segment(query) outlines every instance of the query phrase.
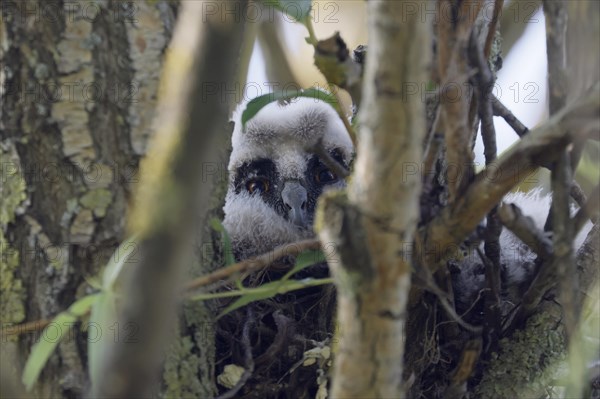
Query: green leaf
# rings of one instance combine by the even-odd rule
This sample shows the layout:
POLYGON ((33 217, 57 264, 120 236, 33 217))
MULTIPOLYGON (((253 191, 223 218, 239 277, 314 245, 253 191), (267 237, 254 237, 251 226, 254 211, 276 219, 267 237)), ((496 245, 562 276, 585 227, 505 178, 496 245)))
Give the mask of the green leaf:
POLYGON ((220 233, 223 244, 223 250, 224 254, 225 266, 227 266, 236 263, 233 253, 231 241, 229 236, 226 230, 219 219, 213 217, 210 221, 211 226, 215 231, 220 233))
POLYGON ((290 270, 283 276, 282 280, 286 280, 296 273, 303 269, 318 263, 326 262, 326 259, 322 251, 318 250, 309 250, 301 253, 297 256, 296 261, 294 267, 290 270))
POLYGON ((101 298, 102 294, 100 293, 94 293, 96 294, 91 294, 81 298, 74 303, 69 307, 68 312, 78 318, 80 318, 88 313, 93 305, 101 298))
POLYGON ((36 383, 40 373, 58 344, 64 336, 65 324, 76 322, 76 317, 64 312, 56 316, 50 324, 44 329, 39 341, 33 346, 24 368, 22 380, 27 390, 29 392, 35 383, 36 383), (49 334, 50 329, 56 330, 58 335, 50 339, 45 335, 49 334))
POLYGON ((247 289, 247 293, 243 294, 242 296, 227 307, 217 318, 218 319, 230 312, 246 305, 253 302, 270 298, 277 294, 282 282, 278 281, 272 281, 274 282, 267 283, 253 289, 247 289))
POLYGON ((101 294, 93 294, 84 297, 72 304, 68 310, 57 315, 48 326, 44 329, 40 340, 33 346, 24 368, 22 380, 27 390, 30 391, 34 384, 36 383, 43 368, 59 343, 70 329, 72 324, 80 317, 86 314, 90 308, 98 299, 101 294), (54 329, 57 331, 56 337, 47 335, 54 329))
POLYGON ((307 278, 302 280, 292 280, 282 281, 280 280, 271 282, 252 289, 247 289, 245 293, 237 300, 228 306, 217 318, 218 319, 232 311, 253 302, 270 298, 278 294, 282 294, 293 291, 310 287, 334 283, 332 278, 315 279, 311 278, 307 278))
POLYGON ((245 130, 246 123, 258 113, 265 106, 275 101, 286 100, 291 100, 300 97, 304 97, 318 99, 331 105, 334 109, 338 110, 339 106, 335 97, 331 94, 316 88, 311 88, 303 90, 287 90, 284 92, 276 92, 263 95, 255 98, 248 103, 242 114, 242 130, 245 130))
POLYGON ((284 13, 296 21, 304 24, 310 16, 311 6, 311 0, 263 0, 264 5, 272 6, 278 10, 284 13))
POLYGON ((108 332, 114 329, 116 325, 118 329, 116 306, 116 295, 111 292, 103 292, 92 308, 89 323, 89 327, 94 326, 99 330, 94 333, 99 334, 94 337, 88 337, 88 369, 92 386, 96 386, 99 380, 101 365, 104 361, 104 358, 108 352, 108 346, 110 343, 110 338, 117 339, 116 335, 112 335, 108 332))
POLYGON ((122 243, 113 254, 105 268, 103 275, 103 291, 113 291, 116 282, 122 271, 125 264, 133 262, 137 260, 133 257, 137 252, 137 244, 134 237, 131 237, 122 242, 122 243))
MULTIPOLYGON (((289 280, 290 277, 301 270, 317 263, 321 263, 326 261, 324 254, 319 250, 309 250, 303 252, 297 256, 294 267, 287 272, 281 279, 264 284, 254 288, 249 288, 239 287, 240 291, 241 297, 227 307, 218 317, 219 318, 232 311, 253 302, 270 298, 278 294, 284 293, 298 289, 305 288, 307 281, 320 281, 315 279, 293 280, 289 280)), ((228 296, 232 296, 233 292, 227 292, 228 296)))

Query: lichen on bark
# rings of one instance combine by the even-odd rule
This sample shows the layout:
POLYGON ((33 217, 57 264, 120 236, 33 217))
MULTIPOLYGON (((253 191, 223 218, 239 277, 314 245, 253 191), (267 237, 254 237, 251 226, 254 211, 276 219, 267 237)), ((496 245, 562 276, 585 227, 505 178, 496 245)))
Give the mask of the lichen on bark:
POLYGON ((11 143, 6 141, 0 144, 0 163, 1 167, 0 202, 0 310, 2 324, 22 322, 25 318, 24 295, 24 288, 18 273, 20 250, 9 243, 5 236, 9 224, 14 222, 17 214, 22 212, 28 203, 25 182, 20 173, 20 164, 18 156, 11 143))
POLYGON ((556 302, 546 302, 540 312, 528 319, 526 329, 516 331, 511 337, 500 340, 498 353, 494 353, 489 365, 476 392, 476 396, 481 398, 516 397, 539 397, 551 383, 561 363, 565 358, 564 327, 560 324, 561 314, 561 308, 556 302), (509 369, 506 365, 512 365, 509 369))

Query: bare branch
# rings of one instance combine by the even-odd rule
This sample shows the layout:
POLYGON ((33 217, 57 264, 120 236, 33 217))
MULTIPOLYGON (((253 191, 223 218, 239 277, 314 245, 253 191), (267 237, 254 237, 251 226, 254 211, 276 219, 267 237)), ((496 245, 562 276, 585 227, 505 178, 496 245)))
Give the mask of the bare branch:
MULTIPOLYGON (((222 136, 222 126, 227 117, 227 107, 218 96, 206 97, 203 87, 204 82, 231 82, 235 76, 235 64, 242 42, 243 24, 233 18, 221 19, 219 15, 203 15, 203 2, 183 2, 179 20, 166 59, 156 129, 153 146, 142 167, 143 183, 139 188, 137 202, 130 221, 133 233, 139 237, 139 263, 132 266, 126 286, 127 291, 119 319, 120 325, 134 325, 137 329, 136 342, 121 340, 108 343, 107 354, 100 360, 98 380, 92 388, 91 397, 121 398, 126 397, 148 397, 156 387, 156 376, 175 321, 179 281, 182 276, 189 249, 184 238, 193 233, 195 220, 189 213, 208 202, 210 190, 205 186, 200 190, 201 179, 197 176, 204 162, 211 162, 216 155, 213 149, 214 141, 222 136)), ((242 13, 247 2, 242 2, 242 13)))
MULTIPOLYGON (((485 295, 485 305, 484 332, 486 340, 486 350, 494 351, 500 334, 500 256, 501 250, 499 237, 503 228, 497 217, 497 206, 488 213, 484 245, 485 255, 479 254, 486 267, 485 270, 486 282, 489 288, 485 295)), ((477 84, 476 89, 479 108, 479 116, 481 120, 481 132, 484 145, 484 151, 486 166, 492 164, 496 159, 497 155, 496 134, 494 126, 491 99, 491 94, 493 86, 493 76, 484 55, 480 49, 476 36, 472 33, 470 38, 469 51, 470 62, 477 68, 477 84)), ((495 2, 497 7, 499 2, 495 2)))
POLYGON ((566 60, 566 42, 567 14, 566 5, 563 1, 549 0, 544 0, 543 5, 546 27, 546 43, 548 62, 549 107, 550 115, 553 115, 566 105, 567 91, 566 60))
POLYGON ((492 103, 494 114, 496 116, 500 116, 506 121, 508 125, 512 127, 519 137, 522 137, 529 132, 529 129, 517 119, 511 111, 494 95, 492 103))
POLYGON ((450 253, 455 250, 457 245, 474 229, 480 221, 501 199, 509 191, 538 167, 555 159, 566 145, 585 136, 589 131, 588 126, 597 124, 600 111, 600 91, 598 89, 559 112, 544 124, 533 130, 514 146, 503 154, 497 161, 476 175, 474 181, 457 201, 446 208, 420 231, 421 241, 417 240, 417 252, 425 264, 435 266, 450 253), (480 193, 487 193, 483 197, 480 193))
POLYGON ((589 197, 587 201, 578 211, 574 217, 573 225, 574 229, 573 233, 576 235, 590 219, 594 223, 598 223, 598 214, 600 210, 600 185, 596 185, 596 186, 589 197))
POLYGON ((503 50, 504 54, 509 54, 515 44, 521 37, 526 28, 536 21, 534 15, 541 5, 541 0, 514 0, 507 3, 502 11, 500 23, 503 50))
POLYGON ((417 274, 417 278, 422 279, 422 283, 426 289, 436 295, 442 307, 451 320, 455 322, 465 329, 475 334, 479 334, 482 332, 482 328, 478 326, 474 326, 464 321, 461 316, 456 313, 453 303, 451 303, 451 295, 441 289, 436 283, 431 272, 428 268, 419 268, 419 272, 417 274))
POLYGON ((578 310, 575 306, 575 293, 577 289, 576 275, 573 248, 573 241, 572 222, 570 218, 569 187, 572 180, 569 154, 565 149, 556 164, 551 177, 553 194, 552 199, 553 250, 552 268, 556 270, 556 276, 559 287, 559 297, 564 310, 565 324, 567 339, 573 337, 574 329, 578 321, 578 310))
POLYGON ((273 262, 286 256, 296 256, 302 252, 308 250, 315 250, 320 248, 320 241, 317 239, 310 239, 280 246, 269 252, 256 257, 239 262, 216 270, 208 275, 202 276, 191 281, 185 285, 184 290, 189 291, 212 284, 219 281, 228 279, 236 275, 256 271, 266 267, 273 263, 273 262))
POLYGON ((318 156, 321 161, 334 173, 339 177, 344 179, 349 176, 349 171, 341 164, 330 155, 325 149, 320 140, 312 147, 307 150, 311 152, 318 156))
POLYGON ((489 22, 487 36, 485 41, 484 50, 484 56, 486 60, 489 59, 493 42, 497 31, 497 27, 504 3, 504 0, 495 0, 494 4, 494 8, 492 18, 489 22))
POLYGON ((552 208, 553 222, 553 242, 552 257, 548 259, 547 249, 542 249, 546 244, 536 248, 547 260, 542 266, 524 295, 522 300, 514 316, 506 322, 505 332, 510 332, 523 323, 524 320, 535 312, 543 297, 549 289, 555 286, 557 281, 561 283, 560 292, 561 300, 565 309, 565 317, 572 326, 566 328, 567 339, 574 332, 570 329, 576 325, 576 320, 572 319, 576 312, 574 295, 575 291, 575 270, 567 270, 575 264, 573 260, 571 221, 569 219, 569 207, 567 187, 570 179, 568 154, 564 150, 556 164, 556 170, 552 175, 553 201, 552 208), (574 312, 570 317, 567 312, 574 312), (569 273, 573 276, 565 276, 569 273))
POLYGON ((363 79, 363 99, 360 112, 361 130, 353 176, 347 194, 330 192, 321 197, 316 223, 321 241, 335 244, 337 262, 329 264, 338 292, 338 326, 343 332, 340 338, 333 374, 332 397, 402 397, 402 362, 404 347, 402 338, 407 299, 410 288, 410 247, 416 226, 421 188, 421 175, 406 173, 405 166, 421 165, 425 127, 425 108, 420 96, 405 97, 405 82, 426 82, 427 50, 431 48, 428 32, 429 24, 422 22, 416 14, 404 14, 402 2, 372 1, 367 3, 369 30, 369 57, 363 79), (374 372, 365 373, 365 368, 374 372))
MULTIPOLYGON (((281 41, 283 34, 282 17, 276 14, 276 16, 273 20, 261 21, 258 31, 258 39, 264 55, 264 61, 267 77, 271 80, 278 83, 284 87, 289 84, 294 84, 299 87, 297 80, 286 56, 281 41)), ((257 6, 263 6, 261 2, 256 2, 257 6)), ((268 12, 265 8, 263 16, 268 12)))
MULTIPOLYGON (((472 175, 473 161, 473 155, 470 144, 471 132, 469 124, 469 104, 472 96, 463 94, 462 89, 467 85, 470 73, 467 61, 467 48, 473 25, 478 15, 483 2, 478 0, 473 8, 473 2, 463 2, 457 12, 461 17, 454 21, 446 15, 440 15, 438 19, 438 71, 443 91, 441 102, 445 139, 447 163, 455 170, 460 170, 458 176, 448 176, 449 202, 453 203, 467 186, 472 175), (461 91, 456 101, 449 101, 450 98, 455 98, 455 94, 450 94, 446 92, 457 88, 461 91)), ((453 10, 455 6, 448 0, 442 0, 441 5, 438 9, 440 13, 444 10, 453 10)))
MULTIPOLYGON (((492 361, 478 386, 473 391, 475 396, 485 398, 508 397, 540 397, 546 394, 545 390, 555 374, 548 370, 549 365, 560 364, 564 359, 564 353, 565 347, 562 308, 554 299, 543 300, 534 315, 528 319, 522 331, 518 330, 509 337, 500 341, 500 347, 496 359, 492 361), (515 364, 519 364, 523 372, 515 374, 514 370, 515 364), (536 348, 536 356, 532 358, 532 347, 536 348)), ((576 271, 583 292, 589 290, 598 280, 600 255, 598 243, 600 230, 599 226, 594 226, 579 251, 576 258, 576 271)), ((579 305, 584 296, 580 296, 577 300, 579 305)))
MULTIPOLYGON (((511 111, 502 104, 498 98, 492 95, 493 97, 492 104, 495 116, 500 116, 507 122, 521 138, 529 132, 529 130, 519 119, 514 116, 511 111)), ((581 208, 586 202, 586 196, 582 189, 577 182, 573 179, 570 191, 571 196, 581 208)), ((549 164, 543 164, 544 168, 549 168, 549 164)))
POLYGON ((514 204, 504 204, 499 207, 498 215, 502 223, 514 234, 531 249, 543 260, 549 260, 552 254, 552 243, 546 236, 542 230, 538 229, 533 220, 522 213, 522 211, 514 204))
POLYGON ((0 338, 6 339, 10 336, 16 335, 17 336, 23 334, 29 333, 42 330, 52 322, 53 320, 43 319, 10 326, 4 327, 0 330, 0 338))
POLYGON ((229 390, 215 399, 232 399, 246 383, 252 375, 255 366, 252 352, 252 348, 250 340, 250 327, 255 324, 252 308, 247 308, 247 317, 242 332, 242 343, 244 350, 244 354, 245 368, 243 373, 234 387, 229 390))

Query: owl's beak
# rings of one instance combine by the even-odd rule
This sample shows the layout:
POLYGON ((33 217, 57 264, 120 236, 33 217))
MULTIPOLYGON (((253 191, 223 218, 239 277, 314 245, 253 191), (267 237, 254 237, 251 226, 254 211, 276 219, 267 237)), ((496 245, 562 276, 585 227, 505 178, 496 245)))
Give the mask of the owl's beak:
POLYGON ((307 210, 307 190, 299 183, 295 181, 286 181, 281 194, 284 203, 288 209, 288 220, 300 227, 306 227, 308 223, 307 210))

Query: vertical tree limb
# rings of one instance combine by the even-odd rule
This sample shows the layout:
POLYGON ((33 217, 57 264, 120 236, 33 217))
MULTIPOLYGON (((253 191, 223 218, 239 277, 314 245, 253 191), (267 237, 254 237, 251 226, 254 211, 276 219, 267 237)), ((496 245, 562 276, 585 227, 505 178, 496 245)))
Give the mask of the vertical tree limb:
POLYGON ((544 0, 543 5, 546 27, 546 41, 548 65, 549 105, 550 115, 553 115, 566 105, 567 91, 566 60, 566 43, 567 11, 565 2, 554 0, 544 0))
POLYGON ((441 260, 457 249, 457 245, 474 229, 481 220, 502 198, 506 193, 540 166, 556 160, 563 148, 574 141, 583 140, 598 123, 598 114, 600 110, 600 87, 563 109, 545 123, 534 129, 514 146, 502 154, 494 164, 478 173, 468 188, 455 204, 451 204, 432 220, 420 229, 420 239, 416 241, 416 249, 420 260, 433 269, 439 268, 441 260))
MULTIPOLYGON (((499 237, 502 231, 502 225, 498 219, 497 212, 498 207, 494 206, 487 216, 487 221, 484 245, 485 256, 489 262, 484 262, 486 269, 485 273, 487 285, 489 289, 485 294, 485 308, 484 329, 486 349, 494 351, 500 335, 501 326, 500 305, 500 256, 501 250, 499 237)), ((493 76, 475 35, 471 33, 469 55, 471 62, 477 69, 476 79, 477 83, 476 89, 479 112, 482 140, 484 144, 484 153, 486 166, 493 164, 497 157, 496 134, 493 119, 492 98, 493 76)))
POLYGON ((472 97, 469 82, 469 67, 467 61, 467 51, 470 35, 483 3, 482 1, 470 2, 464 2, 457 8, 450 0, 442 0, 438 6, 438 71, 442 87, 440 103, 444 127, 448 175, 449 202, 454 202, 461 192, 463 192, 473 174, 473 154, 471 150, 471 130, 469 114, 469 108, 472 97))
MULTIPOLYGON (((93 387, 92 397, 148 397, 155 387, 162 355, 173 319, 180 277, 191 249, 186 238, 193 232, 194 218, 189 217, 191 211, 206 204, 209 194, 207 187, 200 187, 202 164, 211 160, 215 152, 211 150, 215 135, 223 134, 222 128, 227 116, 227 105, 218 92, 207 96, 208 85, 217 85, 231 82, 235 76, 235 62, 240 48, 243 25, 232 15, 221 18, 223 14, 206 12, 206 2, 184 2, 171 46, 168 52, 161 88, 161 94, 154 146, 143 166, 143 183, 138 193, 138 200, 131 219, 132 232, 139 236, 139 262, 131 269, 119 325, 134 325, 138 333, 133 340, 120 340, 111 345, 101 369, 99 385, 93 387)), ((231 9, 235 4, 223 4, 231 9)), ((240 11, 244 12, 244 1, 240 11)))
POLYGON ((323 242, 336 243, 336 261, 329 263, 338 289, 338 322, 340 334, 339 348, 335 360, 331 396, 348 398, 381 397, 402 397, 403 329, 410 282, 410 249, 419 215, 420 175, 417 171, 422 158, 422 145, 425 128, 425 109, 419 95, 407 95, 407 82, 425 82, 428 58, 422 51, 429 48, 429 24, 423 22, 418 15, 403 15, 402 2, 373 1, 368 3, 369 52, 364 79, 360 137, 354 177, 348 191, 348 198, 339 193, 330 193, 322 197, 317 217, 320 238, 323 242))
POLYGON ((493 42, 496 35, 499 20, 502 13, 502 9, 504 5, 504 0, 495 0, 494 3, 493 15, 489 22, 487 36, 485 42, 484 49, 484 56, 486 60, 488 60, 491 52, 493 42))

